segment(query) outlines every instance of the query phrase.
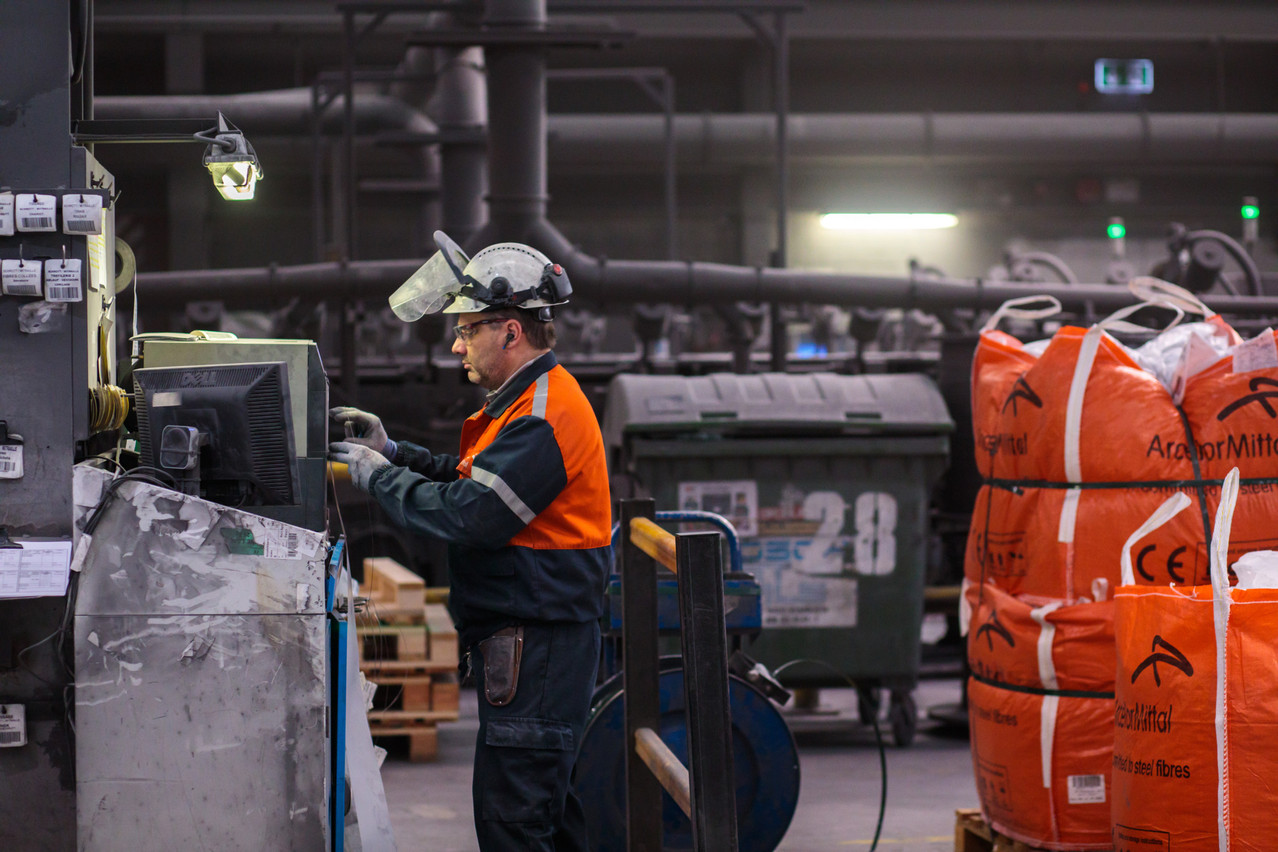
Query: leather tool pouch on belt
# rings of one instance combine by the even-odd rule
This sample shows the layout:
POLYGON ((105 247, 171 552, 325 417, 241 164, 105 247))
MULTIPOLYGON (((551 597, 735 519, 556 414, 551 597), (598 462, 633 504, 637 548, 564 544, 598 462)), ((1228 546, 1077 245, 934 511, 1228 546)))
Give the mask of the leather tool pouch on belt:
POLYGON ((523 626, 504 628, 478 644, 484 667, 484 690, 487 701, 494 706, 504 706, 515 698, 518 681, 523 641, 523 626))

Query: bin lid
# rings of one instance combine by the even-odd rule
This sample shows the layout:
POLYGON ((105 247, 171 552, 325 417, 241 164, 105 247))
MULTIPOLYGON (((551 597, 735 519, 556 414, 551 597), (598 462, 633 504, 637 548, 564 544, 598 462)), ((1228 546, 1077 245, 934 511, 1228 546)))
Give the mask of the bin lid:
POLYGON ((689 433, 732 435, 807 435, 930 434, 951 432, 955 427, 940 393, 931 379, 923 374, 842 375, 831 373, 786 374, 782 373, 741 374, 719 373, 699 377, 619 374, 610 383, 603 421, 603 436, 609 446, 620 446, 625 436, 689 433))

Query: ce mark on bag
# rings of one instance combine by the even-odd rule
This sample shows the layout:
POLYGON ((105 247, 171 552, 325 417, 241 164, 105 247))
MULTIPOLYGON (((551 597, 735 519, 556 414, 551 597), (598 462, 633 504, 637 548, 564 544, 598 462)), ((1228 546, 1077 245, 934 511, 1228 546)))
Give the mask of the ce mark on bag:
POLYGON ((478 644, 483 661, 485 698, 492 706, 504 706, 514 699, 517 689, 522 651, 524 628, 520 626, 501 629, 478 644))
MULTIPOLYGON (((1189 548, 1185 546, 1179 546, 1172 550, 1166 559, 1166 568, 1168 576, 1176 583, 1185 584, 1186 578, 1178 571, 1185 567, 1181 558, 1189 548)), ((1148 582, 1155 582, 1156 578, 1145 566, 1146 558, 1150 558, 1151 564, 1157 564, 1156 545, 1149 544, 1138 552, 1135 562, 1135 568, 1138 574, 1148 582)))

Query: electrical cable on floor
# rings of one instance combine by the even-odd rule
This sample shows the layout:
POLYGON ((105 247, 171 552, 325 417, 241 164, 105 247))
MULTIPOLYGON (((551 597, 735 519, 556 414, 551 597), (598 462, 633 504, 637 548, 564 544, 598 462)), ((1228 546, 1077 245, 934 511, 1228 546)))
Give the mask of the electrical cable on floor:
MULTIPOLYGON (((885 815, 887 790, 887 770, 885 749, 879 726, 876 707, 871 719, 879 756, 881 776, 881 791, 877 821, 873 838, 869 852, 875 852, 879 841, 885 815)), ((809 664, 821 667, 835 674, 855 690, 856 686, 855 681, 825 661, 807 658, 801 658, 786 662, 774 669, 772 673, 779 681, 782 672, 789 668, 802 664, 809 664)))

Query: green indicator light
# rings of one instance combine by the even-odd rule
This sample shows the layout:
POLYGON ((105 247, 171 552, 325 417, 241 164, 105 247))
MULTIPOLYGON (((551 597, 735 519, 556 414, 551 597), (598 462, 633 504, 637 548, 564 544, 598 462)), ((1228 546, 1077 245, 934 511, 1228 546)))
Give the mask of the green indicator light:
POLYGON ((1115 222, 1117 223, 1110 223, 1107 228, 1107 233, 1110 239, 1120 239, 1124 237, 1126 232, 1124 224, 1115 222))
POLYGON ((1259 216, 1259 208, 1255 205, 1243 205, 1241 208, 1241 215, 1243 219, 1257 219, 1259 216))

